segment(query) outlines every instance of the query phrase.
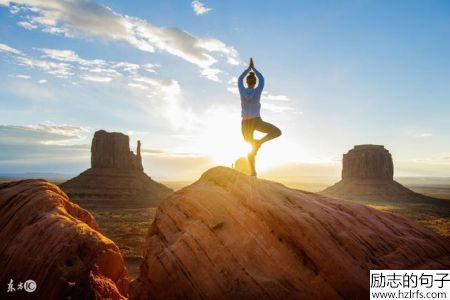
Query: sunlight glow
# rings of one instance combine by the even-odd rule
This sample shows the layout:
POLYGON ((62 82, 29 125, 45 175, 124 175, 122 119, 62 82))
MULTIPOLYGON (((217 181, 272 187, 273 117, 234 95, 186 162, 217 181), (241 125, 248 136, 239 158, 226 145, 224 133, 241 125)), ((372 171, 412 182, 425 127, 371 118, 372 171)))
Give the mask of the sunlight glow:
POLYGON ((228 109, 222 108, 214 108, 205 115, 202 121, 204 125, 199 134, 199 137, 195 145, 196 150, 209 156, 211 156, 215 163, 228 166, 231 166, 239 157, 244 156, 251 150, 251 146, 244 141, 241 134, 240 125, 240 120, 239 115, 231 113, 228 109))

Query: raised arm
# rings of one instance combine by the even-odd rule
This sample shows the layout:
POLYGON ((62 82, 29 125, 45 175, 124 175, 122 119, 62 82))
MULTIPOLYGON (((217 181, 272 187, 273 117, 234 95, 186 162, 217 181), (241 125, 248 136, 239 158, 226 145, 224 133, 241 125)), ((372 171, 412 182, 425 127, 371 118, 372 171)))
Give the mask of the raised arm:
POLYGON ((238 81, 238 87, 240 92, 246 89, 245 88, 245 87, 243 82, 245 77, 248 72, 250 68, 246 68, 248 69, 245 69, 243 73, 239 76, 238 81))
POLYGON ((258 84, 257 88, 256 88, 258 92, 262 92, 262 91, 264 87, 264 78, 263 76, 257 69, 253 68, 258 79, 258 84))

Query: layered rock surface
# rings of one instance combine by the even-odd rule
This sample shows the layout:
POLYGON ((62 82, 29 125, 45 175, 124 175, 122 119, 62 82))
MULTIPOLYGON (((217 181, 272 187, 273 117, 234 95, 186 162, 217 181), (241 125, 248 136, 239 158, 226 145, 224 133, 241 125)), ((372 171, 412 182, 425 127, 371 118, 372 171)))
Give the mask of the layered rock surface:
POLYGON ((44 180, 26 180, 0 184, 0 259, 1 263, 0 274, 0 280, 1 284, 0 297, 12 296, 20 298, 41 299, 64 299, 68 298, 77 299, 122 299, 127 296, 128 284, 128 277, 121 253, 116 245, 102 234, 94 218, 89 212, 70 202, 66 194, 56 186, 44 180), (28 293, 23 290, 17 290, 17 284, 30 279, 34 280, 38 288, 32 293, 28 293), (7 293, 6 286, 12 279, 16 290, 13 295, 7 293))
POLYGON ((91 149, 91 168, 83 172, 78 176, 71 179, 59 185, 69 196, 74 201, 88 208, 97 207, 144 207, 155 206, 164 198, 174 192, 164 185, 153 180, 143 171, 141 153, 140 149, 141 145, 139 141, 137 147, 137 154, 134 154, 129 147, 129 137, 121 133, 111 133, 101 130, 95 133, 93 139, 91 149))
POLYGON ((278 183, 252 178, 238 171, 223 167, 216 167, 205 172, 197 182, 176 192, 161 203, 146 239, 140 276, 133 284, 131 296, 138 299, 368 299, 369 269, 448 269, 450 265, 450 245, 449 241, 407 219, 346 201, 288 188, 278 183))

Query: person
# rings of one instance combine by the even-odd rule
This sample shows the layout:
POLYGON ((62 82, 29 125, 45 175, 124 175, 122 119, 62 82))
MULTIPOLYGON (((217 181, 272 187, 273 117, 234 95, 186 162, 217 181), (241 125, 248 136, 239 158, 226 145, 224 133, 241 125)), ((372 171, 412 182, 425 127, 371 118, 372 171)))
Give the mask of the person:
POLYGON ((244 140, 252 145, 252 149, 247 156, 249 161, 251 172, 250 176, 256 176, 255 159, 258 151, 262 144, 281 135, 281 130, 274 125, 264 121, 261 119, 260 112, 261 105, 260 100, 264 85, 264 78, 260 72, 254 67, 253 59, 251 57, 248 68, 238 77, 238 85, 241 101, 241 129, 244 140), (267 134, 259 140, 253 137, 255 130, 267 134), (244 78, 246 78, 247 87, 244 86, 244 78), (256 85, 258 79, 258 85, 256 85))

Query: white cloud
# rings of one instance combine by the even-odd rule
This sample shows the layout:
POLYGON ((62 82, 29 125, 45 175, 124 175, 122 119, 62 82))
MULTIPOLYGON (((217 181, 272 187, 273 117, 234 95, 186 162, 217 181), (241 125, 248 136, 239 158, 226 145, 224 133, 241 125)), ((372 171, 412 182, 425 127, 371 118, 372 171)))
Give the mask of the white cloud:
POLYGON ((283 95, 274 95, 268 92, 264 91, 261 98, 262 100, 277 101, 290 101, 290 100, 287 96, 283 95))
POLYGON ((16 56, 19 65, 27 66, 28 67, 42 70, 48 73, 57 77, 64 78, 74 75, 72 71, 72 66, 66 63, 58 62, 54 62, 46 60, 42 60, 29 57, 25 56, 16 56))
POLYGON ((217 75, 223 72, 219 69, 215 68, 206 68, 200 71, 202 76, 207 78, 213 81, 220 82, 222 82, 221 81, 217 75))
POLYGON ((161 66, 157 64, 153 64, 149 63, 147 65, 146 63, 143 67, 144 70, 151 73, 156 73, 156 70, 155 69, 160 67, 161 66))
POLYGON ((111 67, 120 69, 131 74, 136 74, 140 68, 141 67, 137 64, 126 62, 120 62, 115 64, 111 67))
POLYGON ((120 14, 107 7, 88 0, 61 1, 53 0, 17 0, 13 1, 1 0, 0 5, 5 5, 15 9, 30 24, 37 27, 46 32, 63 35, 69 37, 98 37, 110 40, 123 41, 143 51, 151 52, 160 51, 170 53, 198 66, 202 69, 208 69, 218 61, 211 55, 218 54, 225 56, 228 63, 236 65, 240 63, 238 52, 232 47, 216 39, 196 37, 185 31, 175 28, 158 27, 144 20, 138 18, 120 14))
POLYGON ((85 80, 105 82, 110 81, 114 78, 122 76, 127 73, 130 75, 138 75, 140 68, 158 67, 159 65, 148 64, 141 67, 140 65, 124 61, 118 62, 110 61, 106 61, 102 59, 89 59, 81 58, 78 54, 71 50, 63 49, 52 49, 46 48, 36 49, 43 53, 40 58, 36 58, 4 44, 0 44, 0 51, 12 53, 16 64, 30 68, 41 70, 60 78, 66 78, 76 76, 80 76, 85 80))
POLYGON ((1 43, 0 44, 0 52, 7 52, 12 53, 18 55, 22 54, 20 53, 22 52, 18 50, 5 44, 1 43))
POLYGON ((28 30, 36 29, 37 27, 37 26, 30 23, 26 21, 21 21, 16 24, 28 30))
MULTIPOLYGON (((10 7, 10 13, 14 14, 18 14, 16 13, 20 12, 20 8, 18 6, 12 5, 10 7)), ((5 1, 0 1, 0 4, 3 4, 1 3, 5 1)))
POLYGON ((197 38, 196 44, 198 48, 203 49, 209 52, 217 52, 225 55, 229 64, 235 65, 239 65, 240 63, 239 59, 239 55, 237 51, 234 47, 226 46, 226 44, 219 40, 210 38, 197 38))
POLYGON ((47 80, 43 79, 42 79, 38 81, 38 83, 43 84, 47 83, 47 80))
POLYGON ((205 7, 203 3, 199 1, 195 0, 197 1, 192 1, 192 7, 194 11, 194 12, 197 16, 205 14, 212 10, 213 9, 205 7))
POLYGON ((3 141, 9 144, 21 144, 25 143, 30 144, 57 145, 61 145, 76 144, 85 141, 86 136, 89 131, 87 128, 65 124, 58 124, 49 121, 32 125, 0 125, 0 142, 3 141))
POLYGON ((141 89, 148 89, 149 87, 143 84, 135 83, 131 82, 133 83, 128 83, 128 86, 141 89))
POLYGON ((237 87, 227 87, 227 90, 233 94, 235 95, 239 95, 239 91, 237 87))
POLYGON ((157 111, 159 115, 165 118, 175 130, 180 129, 188 130, 190 128, 196 123, 198 118, 194 114, 191 107, 185 102, 183 93, 179 84, 176 80, 158 79, 160 78, 141 76, 136 76, 132 78, 133 82, 127 85, 131 87, 137 92, 140 90, 141 95, 146 96, 150 104, 147 103, 144 108, 153 112, 157 111))
POLYGON ((81 78, 87 81, 102 82, 107 83, 105 82, 109 82, 113 79, 110 77, 100 76, 86 75, 82 75, 81 78))
POLYGON ((103 60, 99 59, 89 60, 80 58, 74 51, 70 50, 51 49, 47 48, 42 48, 44 49, 40 49, 44 54, 44 56, 50 58, 54 60, 66 62, 74 62, 79 64, 83 66, 105 66, 106 64, 107 63, 103 60))
POLYGON ((237 84, 238 78, 234 76, 232 77, 228 80, 227 84, 237 86, 237 84))
POLYGON ((32 77, 28 75, 19 74, 17 75, 8 75, 8 77, 14 78, 25 79, 29 79, 32 77))
POLYGON ((262 104, 261 108, 265 110, 277 113, 288 112, 293 112, 294 110, 292 107, 284 105, 278 105, 270 103, 266 103, 262 104))

